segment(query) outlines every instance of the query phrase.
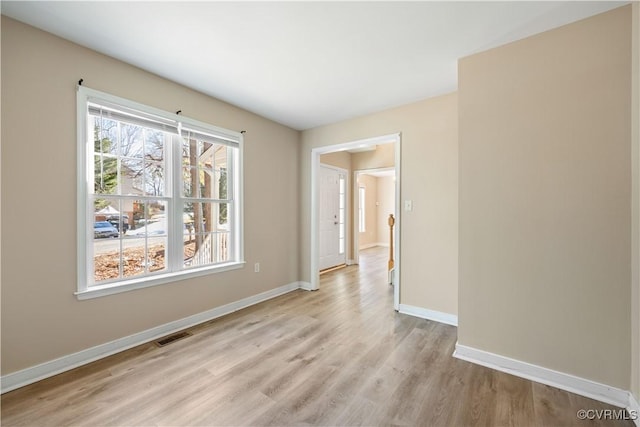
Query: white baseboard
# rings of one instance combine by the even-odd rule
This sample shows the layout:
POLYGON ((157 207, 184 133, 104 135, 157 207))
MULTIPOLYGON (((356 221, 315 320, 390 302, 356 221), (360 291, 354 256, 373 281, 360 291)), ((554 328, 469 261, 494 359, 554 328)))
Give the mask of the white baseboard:
POLYGON ((309 291, 318 290, 312 288, 312 284, 309 282, 299 281, 301 282, 296 282, 299 284, 299 288, 303 290, 309 291))
POLYGON ((446 324, 454 326, 458 326, 458 319, 457 315, 450 314, 442 312, 404 304, 400 304, 398 310, 400 313, 407 314, 413 316, 435 321, 446 324))
POLYGON ((359 246, 358 250, 363 250, 375 247, 376 245, 377 247, 377 243, 372 243, 370 244, 366 244, 359 246))
POLYGON ((390 244, 386 243, 377 242, 375 243, 366 244, 359 246, 359 250, 363 250, 371 248, 380 246, 383 247, 389 247, 389 245, 390 244))
POLYGON ((276 297, 300 288, 304 289, 305 282, 295 282, 200 313, 155 327, 138 333, 68 355, 19 371, 5 375, 0 378, 1 394, 58 374, 139 345, 196 325, 231 313, 276 297))
POLYGON ((459 359, 534 381, 623 408, 627 408, 630 404, 631 393, 627 391, 568 374, 488 352, 456 343, 456 347, 453 356, 459 359))
POLYGON ((629 402, 626 408, 637 427, 640 427, 640 404, 633 394, 633 393, 629 392, 629 402))
POLYGON ((346 265, 348 266, 356 264, 354 263, 356 262, 352 259, 348 259, 347 261, 346 259, 346 265))

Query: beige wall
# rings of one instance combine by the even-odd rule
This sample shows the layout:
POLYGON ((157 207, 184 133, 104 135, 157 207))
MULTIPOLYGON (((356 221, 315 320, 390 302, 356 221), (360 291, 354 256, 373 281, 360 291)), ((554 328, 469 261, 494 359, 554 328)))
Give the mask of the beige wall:
MULTIPOLYGON (((358 240, 359 244, 359 248, 370 247, 374 245, 378 242, 378 214, 376 205, 378 188, 376 177, 368 175, 359 175, 357 188, 364 187, 365 189, 365 232, 359 232, 359 236, 358 240)), ((354 216, 358 215, 354 210, 354 216)))
POLYGON ((389 176, 389 177, 377 177, 378 189, 377 200, 378 204, 377 208, 378 214, 378 235, 377 242, 386 245, 390 245, 388 219, 390 214, 394 214, 395 204, 395 181, 393 177, 389 176))
POLYGON ((632 130, 632 144, 633 154, 632 158, 633 172, 632 187, 633 185, 632 224, 633 232, 632 269, 631 328, 632 333, 631 376, 631 391, 635 394, 636 401, 640 402, 640 246, 640 126, 640 3, 634 2, 632 6, 632 87, 632 106, 631 110, 632 130))
POLYGON ((351 153, 344 151, 340 152, 336 152, 324 154, 320 155, 320 163, 336 167, 347 170, 351 176, 351 153))
POLYGON ((381 144, 376 146, 376 150, 353 153, 351 158, 352 162, 351 166, 354 171, 380 168, 393 167, 395 163, 394 160, 395 155, 394 150, 394 144, 381 144))
POLYGON ((630 368, 630 252, 631 248, 630 185, 630 91, 631 7, 629 6, 459 60, 460 229, 459 343, 624 389, 629 389, 630 368))
MULTIPOLYGON (((413 200, 414 208, 413 212, 403 212, 401 237, 401 269, 402 279, 400 303, 457 315, 458 203, 458 193, 457 98, 456 94, 449 94, 385 111, 302 132, 301 167, 301 280, 310 281, 310 229, 311 149, 319 147, 401 132, 402 136, 401 173, 401 198, 413 200)), ((358 166, 352 156, 352 167, 355 171, 358 166)))
MULTIPOLYGON (((374 169, 386 168, 395 166, 395 159, 394 144, 380 144, 375 146, 375 150, 353 153, 351 156, 351 164, 353 172, 364 171, 374 169)), ((364 243, 361 239, 363 235, 359 235, 359 241, 358 243, 360 247, 379 242, 378 228, 379 216, 376 223, 375 237, 371 236, 365 236, 364 243)), ((355 208, 357 205, 357 194, 354 193, 353 203, 351 205, 352 208, 350 212, 352 220, 351 223, 355 225, 357 221, 355 208)), ((353 242, 354 237, 354 231, 355 230, 351 229, 349 236, 353 242)), ((355 254, 351 250, 350 258, 355 258, 355 254)), ((367 229, 370 234, 374 232, 367 229)))
POLYGON ((2 216, 5 226, 2 231, 2 374, 6 374, 191 315, 298 280, 298 234, 299 203, 298 170, 299 132, 295 131, 133 67, 6 18, 2 16, 2 143, 2 216), (261 262, 261 272, 256 275, 251 267, 79 302, 73 294, 76 289, 76 83, 81 77, 86 86, 169 111, 182 110, 184 115, 233 130, 245 130, 245 255, 248 263, 261 262), (279 241, 278 250, 273 250, 273 241, 279 241))

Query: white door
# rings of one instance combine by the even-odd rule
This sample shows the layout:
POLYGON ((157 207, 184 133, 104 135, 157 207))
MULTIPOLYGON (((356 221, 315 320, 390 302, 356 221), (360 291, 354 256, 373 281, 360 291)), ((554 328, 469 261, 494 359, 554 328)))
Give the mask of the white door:
POLYGON ((346 172, 321 165, 319 176, 319 207, 320 211, 319 224, 319 269, 322 270, 346 263, 346 257, 345 244, 346 240, 345 235, 346 228, 345 224, 346 214, 346 172))

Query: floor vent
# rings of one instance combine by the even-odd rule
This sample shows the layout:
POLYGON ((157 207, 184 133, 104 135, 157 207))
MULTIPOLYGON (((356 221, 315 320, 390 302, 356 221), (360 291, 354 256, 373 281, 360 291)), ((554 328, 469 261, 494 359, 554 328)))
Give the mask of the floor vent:
POLYGON ((180 332, 160 339, 154 342, 157 346, 162 347, 167 345, 184 338, 188 337, 192 335, 190 332, 180 332))

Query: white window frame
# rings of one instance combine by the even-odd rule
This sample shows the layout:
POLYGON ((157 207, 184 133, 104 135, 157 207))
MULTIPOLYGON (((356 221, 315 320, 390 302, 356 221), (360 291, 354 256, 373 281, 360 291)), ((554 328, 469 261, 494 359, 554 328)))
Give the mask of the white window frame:
MULTIPOLYGON (((77 142, 78 146, 77 169, 77 291, 75 295, 81 300, 134 290, 204 275, 241 268, 244 266, 243 207, 243 137, 242 133, 224 129, 180 115, 168 112, 82 86, 77 86, 77 142), (89 202, 89 195, 93 188, 93 130, 88 128, 88 105, 91 101, 111 104, 156 116, 163 123, 167 123, 180 129, 184 126, 204 132, 237 145, 237 153, 233 158, 233 167, 235 171, 232 188, 234 202, 232 226, 233 246, 229 262, 185 269, 170 255, 165 258, 168 271, 161 273, 100 284, 93 284, 93 251, 92 246, 94 238, 93 228, 94 214, 93 207, 89 202)), ((169 226, 169 231, 173 225, 174 230, 182 228, 182 196, 180 190, 181 180, 169 178, 174 221, 169 226)), ((181 170, 180 159, 180 146, 174 143, 169 157, 173 176, 181 170)), ((173 246, 182 236, 175 232, 169 233, 168 244, 173 246)))

